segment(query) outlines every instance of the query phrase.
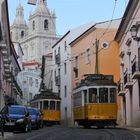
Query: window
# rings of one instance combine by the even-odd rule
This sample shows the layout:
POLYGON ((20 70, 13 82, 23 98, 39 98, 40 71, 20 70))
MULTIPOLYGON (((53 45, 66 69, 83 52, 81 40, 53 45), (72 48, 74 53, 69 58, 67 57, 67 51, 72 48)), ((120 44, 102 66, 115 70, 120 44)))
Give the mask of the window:
POLYGON ((48 101, 44 101, 44 109, 49 109, 49 102, 48 101))
POLYGON ((38 86, 38 79, 35 79, 35 82, 37 88, 38 86))
POLYGON ((81 106, 82 104, 82 96, 81 92, 77 92, 79 93, 75 93, 73 97, 74 97, 74 106, 81 106))
POLYGON ((21 38, 25 37, 24 36, 24 31, 21 31, 21 38))
POLYGON ((40 110, 43 110, 43 105, 41 100, 40 103, 40 110))
POLYGON ((90 63, 90 50, 89 47, 86 51, 86 63, 90 63))
POLYGON ((97 103, 97 89, 95 88, 90 88, 89 91, 89 103, 97 103))
POLYGON ((74 70, 75 74, 75 78, 78 78, 78 56, 76 56, 75 59, 75 65, 74 70))
POLYGON ((58 100, 56 103, 56 110, 60 110, 60 102, 58 100))
POLYGON ((35 30, 35 22, 34 20, 32 24, 33 30, 35 30))
POLYGON ((67 87, 66 84, 64 88, 65 94, 64 96, 67 97, 67 87))
POLYGON ((29 77, 29 85, 32 86, 33 85, 33 81, 32 77, 29 77))
POLYGON ((65 62, 64 65, 64 71, 66 75, 67 70, 67 66, 65 62))
POLYGON ((102 103, 108 103, 108 88, 100 88, 99 91, 99 102, 102 103))
POLYGON ((67 49, 67 44, 65 40, 65 52, 67 49))
POLYGON ((110 103, 116 103, 116 89, 114 88, 110 88, 110 103))
POLYGON ((50 108, 51 110, 55 110, 55 101, 50 101, 50 108))
POLYGON ((31 93, 29 93, 29 100, 31 100, 33 98, 33 94, 31 93))
POLYGON ((56 79, 56 69, 54 72, 54 73, 56 79))
POLYGON ((87 90, 82 91, 84 92, 84 102, 87 103, 88 102, 87 99, 87 90))
POLYGON ((48 20, 46 18, 44 21, 44 29, 47 30, 48 28, 48 20))

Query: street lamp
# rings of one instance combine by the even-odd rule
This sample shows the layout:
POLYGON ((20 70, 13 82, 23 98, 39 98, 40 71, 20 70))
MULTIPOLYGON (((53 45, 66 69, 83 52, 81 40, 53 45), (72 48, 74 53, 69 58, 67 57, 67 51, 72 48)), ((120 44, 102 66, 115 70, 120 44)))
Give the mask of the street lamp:
POLYGON ((131 35, 134 40, 139 42, 140 40, 140 22, 136 23, 138 24, 132 26, 130 30, 131 34, 131 35))

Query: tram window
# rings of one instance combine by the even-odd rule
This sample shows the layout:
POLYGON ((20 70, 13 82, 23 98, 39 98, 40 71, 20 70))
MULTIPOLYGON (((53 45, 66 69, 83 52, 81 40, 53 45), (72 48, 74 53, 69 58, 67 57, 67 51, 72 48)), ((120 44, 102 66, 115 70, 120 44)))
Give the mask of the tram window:
POLYGON ((44 109, 48 109, 49 108, 49 104, 48 101, 44 101, 44 109))
POLYGON ((51 110, 55 110, 55 101, 50 101, 50 108, 51 110))
POLYGON ((84 102, 87 103, 87 90, 82 91, 84 92, 84 102))
POLYGON ((89 103, 97 103, 97 89, 95 88, 90 88, 89 91, 89 103))
POLYGON ((116 101, 116 89, 114 88, 110 88, 110 103, 115 103, 116 101))
POLYGON ((60 103, 61 102, 57 101, 56 110, 60 110, 60 103))
POLYGON ((99 91, 99 102, 102 103, 108 103, 108 88, 100 88, 99 91))
POLYGON ((77 92, 79 93, 75 93, 74 96, 74 106, 78 106, 82 105, 82 97, 81 92, 77 92))

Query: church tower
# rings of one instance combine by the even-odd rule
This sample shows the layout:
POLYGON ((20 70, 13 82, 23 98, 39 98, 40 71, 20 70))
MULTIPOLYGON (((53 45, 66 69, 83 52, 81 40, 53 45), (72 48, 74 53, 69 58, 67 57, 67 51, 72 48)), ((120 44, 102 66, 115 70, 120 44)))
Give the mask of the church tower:
POLYGON ((47 4, 45 0, 38 0, 37 6, 35 12, 29 16, 29 33, 33 33, 34 34, 35 32, 41 34, 39 33, 44 34, 48 35, 46 36, 55 35, 56 33, 55 21, 56 17, 54 12, 52 13, 50 13, 49 8, 48 10, 47 4))
POLYGON ((11 33, 12 41, 15 42, 19 41, 21 39, 27 34, 27 30, 28 28, 26 22, 24 18, 24 16, 23 12, 24 12, 23 8, 20 3, 19 4, 16 10, 16 16, 14 21, 12 25, 11 26, 11 33))
POLYGON ((56 19, 55 12, 50 12, 47 6, 47 2, 44 0, 37 0, 37 5, 34 12, 33 13, 29 15, 28 26, 26 24, 23 14, 23 8, 20 4, 17 8, 16 17, 14 22, 12 26, 11 25, 12 40, 18 40, 20 43, 24 53, 23 61, 25 62, 34 61, 40 63, 42 63, 42 56, 53 52, 51 46, 59 39, 57 35, 56 34, 56 19))

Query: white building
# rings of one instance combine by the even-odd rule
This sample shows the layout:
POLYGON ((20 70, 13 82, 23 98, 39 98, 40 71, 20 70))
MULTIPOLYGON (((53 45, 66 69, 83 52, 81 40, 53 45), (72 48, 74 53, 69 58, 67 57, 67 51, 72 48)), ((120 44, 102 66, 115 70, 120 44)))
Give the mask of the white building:
POLYGON ((90 23, 88 24, 87 24, 71 30, 66 33, 60 40, 53 45, 53 65, 53 92, 59 92, 61 100, 61 123, 65 125, 69 126, 73 125, 72 112, 72 102, 71 97, 72 93, 71 84, 71 60, 70 62, 71 56, 71 49, 69 45, 70 41, 71 42, 79 36, 90 27, 96 23, 90 23))
POLYGON ((38 0, 37 2, 37 6, 33 14, 30 14, 28 24, 26 24, 26 22, 24 18, 23 7, 19 4, 16 10, 16 16, 14 21, 12 25, 11 26, 11 31, 12 41, 20 41, 24 54, 23 62, 31 61, 35 61, 41 63, 42 59, 42 56, 45 54, 52 53, 52 49, 51 47, 58 39, 58 37, 56 35, 56 25, 55 21, 56 17, 54 12, 50 12, 47 6, 47 5, 46 1, 42 0, 38 0))
POLYGON ((23 93, 22 104, 27 105, 31 104, 30 103, 30 100, 33 99, 33 98, 35 95, 40 93, 39 91, 41 80, 40 73, 41 73, 39 69, 37 68, 35 71, 35 66, 36 68, 38 64, 34 63, 34 64, 32 63, 28 64, 30 63, 26 64, 28 63, 25 64, 28 65, 28 70, 27 68, 23 70, 23 71, 18 74, 18 80, 20 87, 21 88, 23 93))

